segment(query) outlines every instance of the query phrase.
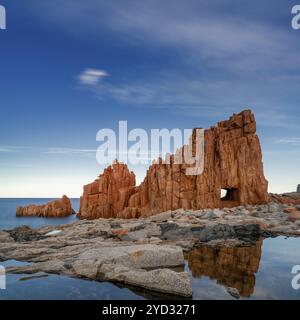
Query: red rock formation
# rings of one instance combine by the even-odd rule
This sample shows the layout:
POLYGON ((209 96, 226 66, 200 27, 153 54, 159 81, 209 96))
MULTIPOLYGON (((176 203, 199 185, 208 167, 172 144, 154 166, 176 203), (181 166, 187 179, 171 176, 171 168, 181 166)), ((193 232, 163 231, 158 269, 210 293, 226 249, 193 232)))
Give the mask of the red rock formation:
MULTIPOLYGON (((239 114, 231 116, 229 120, 220 122, 215 126, 205 131, 204 136, 205 141, 204 152, 204 172, 200 175, 186 175, 185 169, 192 166, 185 164, 174 164, 174 156, 171 156, 171 164, 154 164, 149 167, 145 178, 140 186, 135 187, 135 175, 129 171, 126 165, 117 163, 105 170, 103 174, 93 183, 85 186, 81 201, 79 218, 117 217, 130 218, 142 216, 149 216, 161 212, 180 208, 189 209, 216 208, 250 204, 262 204, 268 202, 267 183, 263 171, 262 155, 259 140, 256 134, 256 124, 254 116, 250 110, 245 110, 239 114), (221 199, 221 189, 227 189, 227 196, 221 199)), ((195 155, 196 135, 194 130, 192 138, 193 155, 195 155)))
POLYGON ((295 211, 290 213, 288 219, 290 221, 295 222, 296 220, 300 220, 300 211, 296 211, 298 210, 295 211))
MULTIPOLYGON (((129 198, 135 191, 135 177, 134 173, 129 171, 126 165, 116 162, 105 169, 103 173, 92 183, 84 186, 84 193, 80 201, 80 211, 79 218, 94 218, 105 217, 103 218, 117 217, 118 213, 123 211, 128 205, 129 198)), ((132 210, 132 215, 134 210, 132 210)))
POLYGON ((61 200, 56 200, 46 203, 48 204, 42 205, 30 205, 23 207, 18 207, 16 211, 16 214, 18 217, 23 216, 27 216, 50 217, 65 217, 75 213, 73 209, 72 208, 70 199, 66 196, 64 195, 61 200))
POLYGON ((271 202, 275 202, 283 204, 294 205, 299 205, 300 203, 300 193, 293 192, 293 193, 275 194, 269 194, 269 201, 271 202))

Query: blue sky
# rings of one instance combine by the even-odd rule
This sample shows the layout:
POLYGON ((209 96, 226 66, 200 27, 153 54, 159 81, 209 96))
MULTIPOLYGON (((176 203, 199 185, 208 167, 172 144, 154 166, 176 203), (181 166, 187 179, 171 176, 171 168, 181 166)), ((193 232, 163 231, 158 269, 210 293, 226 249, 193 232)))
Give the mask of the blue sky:
MULTIPOLYGON (((30 0, 14 1, 0 0, 7 10, 7 30, 0 32, 0 197, 57 197, 65 193, 70 196, 80 196, 83 185, 91 181, 104 169, 96 163, 94 151, 99 145, 95 138, 98 130, 104 128, 117 128, 119 120, 127 120, 129 128, 180 128, 207 127, 244 109, 250 107, 255 113, 263 151, 265 172, 271 192, 293 191, 300 182, 299 164, 300 148, 299 110, 300 94, 300 32, 291 28, 291 8, 298 2, 286 0, 261 1, 227 0, 148 1, 124 0, 116 1, 88 0, 30 0), (99 70, 103 73, 92 72, 88 69, 99 70)), ((138 183, 143 179, 146 167, 130 167, 136 172, 138 183)))

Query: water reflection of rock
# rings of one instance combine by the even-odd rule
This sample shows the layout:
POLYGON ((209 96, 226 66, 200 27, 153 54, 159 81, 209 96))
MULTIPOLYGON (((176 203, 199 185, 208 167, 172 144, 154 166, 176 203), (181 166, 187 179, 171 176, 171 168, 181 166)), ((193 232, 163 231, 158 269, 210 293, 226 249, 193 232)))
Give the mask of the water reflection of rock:
POLYGON ((244 247, 219 247, 205 246, 205 245, 195 248, 189 253, 188 260, 188 264, 194 278, 195 277, 207 276, 213 279, 216 279, 218 283, 227 287, 237 288, 241 296, 250 297, 254 291, 255 283, 255 274, 258 270, 262 250, 262 241, 258 241, 255 245, 244 247))

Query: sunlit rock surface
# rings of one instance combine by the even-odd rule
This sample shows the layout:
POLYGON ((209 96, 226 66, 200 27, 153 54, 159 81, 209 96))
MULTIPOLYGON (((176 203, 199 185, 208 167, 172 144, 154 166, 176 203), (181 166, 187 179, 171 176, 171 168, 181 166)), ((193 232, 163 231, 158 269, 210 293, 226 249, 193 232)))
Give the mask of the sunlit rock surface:
MULTIPOLYGON (((79 217, 88 219, 116 217, 123 218, 134 218, 151 216, 157 213, 180 208, 197 210, 207 208, 219 208, 250 204, 263 204, 268 202, 269 198, 267 191, 267 182, 264 176, 261 149, 259 139, 256 133, 256 123, 253 113, 248 109, 239 114, 235 114, 226 121, 222 121, 204 132, 204 172, 199 175, 186 175, 186 169, 192 166, 185 163, 181 164, 174 163, 174 155, 170 159, 170 164, 164 164, 160 162, 149 167, 145 178, 141 185, 136 187, 134 173, 129 171, 126 165, 117 162, 110 166, 92 183, 84 186, 83 196, 81 197, 79 217), (221 189, 227 190, 226 195, 221 199, 221 189)), ((196 151, 196 133, 195 129, 190 144, 194 156, 196 151)))
POLYGON ((75 213, 72 207, 70 199, 66 196, 64 194, 63 196, 60 200, 56 200, 46 203, 48 204, 42 205, 30 205, 23 207, 18 207, 16 211, 16 215, 19 217, 22 216, 26 216, 49 217, 65 217, 75 213))

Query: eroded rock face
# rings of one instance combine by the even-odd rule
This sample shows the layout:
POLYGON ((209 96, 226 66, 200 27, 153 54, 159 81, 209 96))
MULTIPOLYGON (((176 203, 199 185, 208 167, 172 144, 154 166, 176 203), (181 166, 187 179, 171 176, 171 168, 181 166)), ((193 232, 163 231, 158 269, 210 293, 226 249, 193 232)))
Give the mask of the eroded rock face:
POLYGON ((293 193, 275 194, 270 194, 269 197, 270 202, 274 202, 282 204, 293 205, 299 205, 300 203, 300 193, 292 192, 293 193))
POLYGON ((46 203, 48 204, 42 205, 30 205, 23 207, 18 207, 16 211, 16 217, 25 216, 49 217, 65 217, 75 213, 73 209, 72 208, 70 199, 66 196, 64 195, 60 200, 56 200, 46 203))
MULTIPOLYGON (((205 141, 204 172, 200 175, 186 175, 186 168, 192 166, 185 163, 181 164, 174 164, 174 156, 170 157, 170 164, 157 163, 150 166, 144 180, 139 187, 135 187, 135 175, 130 172, 125 164, 116 163, 106 169, 100 177, 91 184, 84 187, 84 191, 81 201, 79 217, 92 219, 102 217, 108 218, 112 217, 129 218, 146 217, 162 212, 179 208, 196 210, 207 208, 219 208, 250 204, 263 204, 268 202, 267 181, 264 176, 261 150, 259 140, 256 134, 256 124, 254 116, 250 110, 246 110, 234 115, 228 120, 220 122, 215 126, 205 131, 204 136, 205 141), (227 190, 227 195, 221 199, 221 189, 227 190)), ((196 151, 196 131, 194 131, 191 142, 192 150, 196 151)))
POLYGON ((129 171, 126 165, 121 163, 116 162, 105 169, 103 173, 92 183, 84 186, 84 193, 80 200, 80 212, 78 216, 81 218, 99 218, 101 217, 106 218, 117 217, 118 213, 123 211, 128 206, 129 198, 135 191, 135 174, 129 171))

